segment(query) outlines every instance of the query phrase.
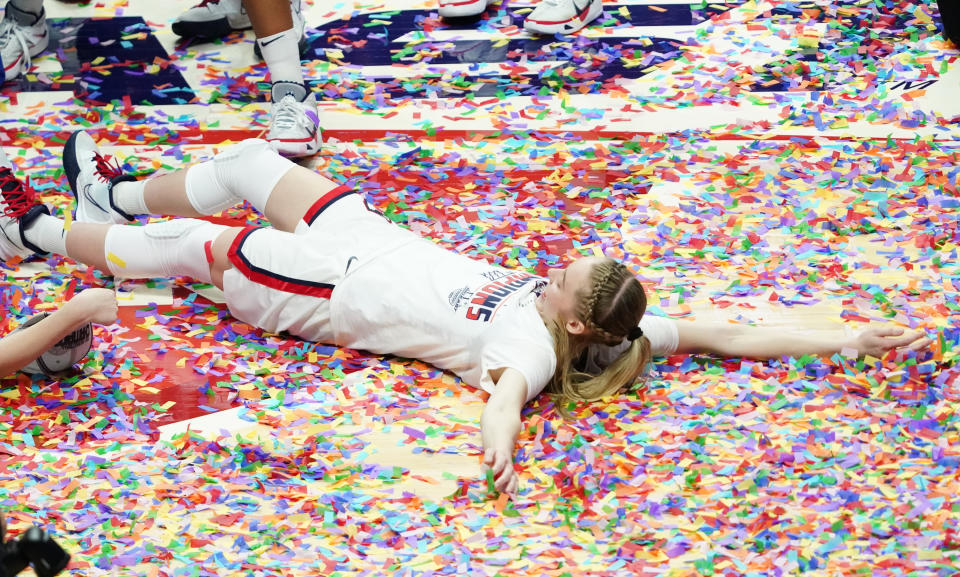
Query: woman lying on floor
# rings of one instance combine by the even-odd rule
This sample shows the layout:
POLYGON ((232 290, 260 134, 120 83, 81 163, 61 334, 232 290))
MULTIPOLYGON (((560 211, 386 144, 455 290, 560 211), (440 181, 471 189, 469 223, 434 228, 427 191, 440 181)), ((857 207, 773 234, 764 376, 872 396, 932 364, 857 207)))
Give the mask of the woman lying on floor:
POLYGON ((270 332, 286 332, 306 340, 419 359, 459 375, 465 382, 491 393, 481 420, 484 461, 493 471, 496 489, 514 494, 518 481, 513 466, 514 445, 521 426, 521 407, 544 390, 557 396, 559 402, 596 400, 632 385, 653 355, 702 352, 763 358, 816 353, 829 355, 848 347, 876 357, 901 346, 917 350, 930 342, 921 335, 894 329, 867 330, 854 338, 826 341, 775 330, 676 321, 644 314, 646 303, 643 287, 626 266, 609 258, 583 257, 541 278, 525 271, 507 269, 451 252, 394 224, 369 207, 362 196, 276 154, 265 141, 248 140, 190 168, 141 182, 110 166, 88 134, 73 134, 65 147, 64 166, 78 202, 76 220, 67 234, 61 220, 35 212, 27 218, 8 217, 0 221, 7 235, 7 252, 29 253, 31 248, 66 256, 124 278, 146 278, 183 275, 221 287, 232 316, 270 332), (272 223, 272 227, 230 228, 190 217, 139 226, 122 226, 136 214, 159 214, 192 217, 215 214, 246 199, 272 223))

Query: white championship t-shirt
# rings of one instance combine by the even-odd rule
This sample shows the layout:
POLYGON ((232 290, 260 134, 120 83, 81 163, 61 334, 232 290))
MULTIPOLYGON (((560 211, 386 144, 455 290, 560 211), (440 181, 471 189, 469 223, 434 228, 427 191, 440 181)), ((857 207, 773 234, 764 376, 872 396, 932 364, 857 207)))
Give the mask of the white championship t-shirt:
POLYGON ((556 361, 552 338, 538 313, 535 302, 546 280, 523 271, 509 270, 451 252, 427 240, 418 238, 375 256, 366 262, 357 262, 335 288, 330 300, 332 325, 337 345, 419 359, 455 373, 470 385, 492 392, 495 386, 489 371, 512 367, 523 375, 527 384, 527 401, 541 392, 555 371, 556 361))
MULTIPOLYGON (((548 280, 526 272, 507 269, 457 254, 411 234, 401 242, 365 262, 356 262, 332 292, 330 303, 331 320, 336 344, 372 352, 419 359, 456 374, 469 384, 492 393, 495 387, 489 373, 497 369, 512 368, 520 372, 526 380, 528 402, 543 390, 557 367, 552 337, 539 315, 535 302, 548 280)), ((673 320, 647 314, 639 324, 651 343, 654 356, 670 354, 676 350, 678 341, 677 329, 673 320)), ((588 349, 585 371, 597 374, 628 345, 626 341, 618 346, 593 345, 588 349)))

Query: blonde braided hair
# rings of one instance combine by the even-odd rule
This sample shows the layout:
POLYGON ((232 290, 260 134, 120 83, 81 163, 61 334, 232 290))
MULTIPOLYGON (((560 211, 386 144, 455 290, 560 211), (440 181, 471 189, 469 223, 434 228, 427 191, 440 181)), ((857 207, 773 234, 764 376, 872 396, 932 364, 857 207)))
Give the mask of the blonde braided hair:
POLYGON ((590 375, 577 370, 573 364, 589 345, 596 343, 611 346, 619 345, 633 335, 646 307, 646 298, 642 285, 626 266, 612 259, 604 259, 595 264, 590 274, 590 293, 579 294, 575 314, 588 330, 579 335, 571 334, 559 322, 550 328, 554 337, 557 369, 546 390, 554 396, 557 405, 563 413, 569 403, 595 400, 612 394, 633 383, 650 359, 650 342, 643 336, 630 340, 630 344, 611 365, 598 375, 590 375))

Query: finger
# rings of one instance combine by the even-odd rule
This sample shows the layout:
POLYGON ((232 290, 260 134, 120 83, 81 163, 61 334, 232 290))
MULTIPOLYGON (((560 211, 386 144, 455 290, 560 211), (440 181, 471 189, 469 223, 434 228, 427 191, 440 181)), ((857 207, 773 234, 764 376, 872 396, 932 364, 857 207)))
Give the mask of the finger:
POLYGON ((519 480, 519 476, 515 474, 511 477, 510 483, 508 485, 506 492, 512 499, 516 499, 519 480))
POLYGON ((876 329, 872 329, 872 331, 876 336, 883 337, 892 337, 901 335, 903 333, 903 329, 898 327, 881 327, 876 329))
POLYGON ((485 450, 483 458, 483 463, 489 466, 493 463, 495 455, 495 449, 489 448, 485 450))
POLYGON ((503 460, 499 453, 495 450, 491 450, 490 456, 489 460, 484 461, 492 472, 495 479, 502 473, 503 466, 503 460))
POLYGON ((925 337, 919 339, 915 341, 909 345, 908 350, 915 351, 919 351, 929 347, 933 342, 933 340, 929 338, 925 337))
POLYGON ((514 475, 512 468, 507 467, 502 473, 496 480, 495 485, 497 489, 502 492, 506 492, 514 475))
POLYGON ((885 347, 892 348, 898 348, 909 345, 922 336, 917 333, 910 333, 899 337, 890 337, 884 344, 885 347))

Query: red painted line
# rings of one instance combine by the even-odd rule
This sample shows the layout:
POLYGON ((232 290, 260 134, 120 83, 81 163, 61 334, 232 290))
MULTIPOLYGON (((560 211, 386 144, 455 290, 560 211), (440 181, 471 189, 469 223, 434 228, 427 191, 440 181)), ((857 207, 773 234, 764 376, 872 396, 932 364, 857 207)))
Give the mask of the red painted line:
MULTIPOLYGON (((438 129, 430 132, 409 129, 383 130, 332 129, 323 131, 325 138, 335 138, 341 142, 356 141, 367 143, 383 140, 444 141, 462 139, 473 141, 485 139, 498 139, 505 136, 525 135, 535 141, 550 141, 562 138, 586 141, 597 140, 627 141, 632 139, 653 140, 667 136, 679 136, 680 132, 638 132, 595 130, 564 131, 560 130, 517 130, 513 131, 489 130, 438 129)), ((265 131, 250 129, 223 129, 202 131, 198 129, 175 129, 165 136, 154 133, 146 127, 143 131, 128 130, 86 129, 94 139, 105 145, 129 145, 133 146, 168 145, 217 145, 227 141, 240 141, 250 138, 262 138, 265 131)), ((915 137, 894 138, 823 135, 796 135, 752 136, 728 133, 712 134, 702 133, 714 141, 754 141, 759 140, 782 141, 819 139, 833 141, 880 141, 913 142, 915 137)), ((34 134, 10 128, 0 128, 0 141, 5 145, 33 146, 39 140, 48 146, 62 146, 69 136, 70 130, 57 133, 34 134)), ((933 142, 954 142, 954 139, 944 138, 933 142)))

